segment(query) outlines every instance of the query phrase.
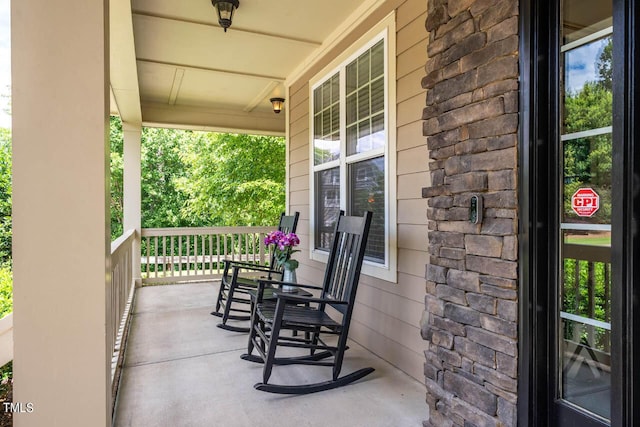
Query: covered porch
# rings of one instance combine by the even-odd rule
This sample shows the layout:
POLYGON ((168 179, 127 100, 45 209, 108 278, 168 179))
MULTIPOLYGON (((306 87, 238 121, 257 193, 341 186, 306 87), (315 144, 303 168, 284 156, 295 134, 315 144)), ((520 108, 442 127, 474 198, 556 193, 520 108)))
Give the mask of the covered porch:
MULTIPOLYGON (((159 415, 192 413, 193 421, 165 425, 211 425, 210 409, 247 417, 236 425, 258 424, 262 415, 315 420, 311 407, 328 408, 337 415, 332 424, 403 425, 418 425, 427 417, 423 373, 425 343, 420 335, 424 309, 426 249, 426 204, 419 190, 428 178, 426 144, 422 136, 421 111, 425 93, 419 82, 424 73, 426 1, 418 0, 333 0, 325 2, 276 1, 268 3, 243 1, 228 32, 219 27, 210 0, 183 3, 143 0, 88 3, 78 0, 66 0, 64 7, 32 0, 12 1, 12 39, 14 178, 14 354, 15 401, 35 406, 35 412, 15 414, 15 426, 61 426, 160 425, 164 421, 126 418, 159 415), (215 298, 214 284, 140 288, 144 281, 164 282, 167 275, 190 275, 175 264, 200 264, 204 272, 177 279, 212 280, 220 273, 212 269, 212 254, 197 249, 212 246, 208 242, 195 244, 194 230, 183 231, 196 250, 193 254, 166 254, 165 235, 153 235, 141 227, 140 143, 143 126, 286 136, 286 211, 301 211, 302 252, 299 279, 316 283, 322 279, 325 263, 311 254, 315 212, 310 200, 313 155, 309 80, 349 50, 354 54, 374 27, 384 26, 387 50, 386 127, 389 139, 386 149, 373 152, 388 165, 386 212, 386 277, 367 272, 360 287, 346 369, 364 359, 377 369, 374 375, 349 387, 297 399, 269 396, 253 390, 261 368, 238 359, 246 338, 214 328, 218 319, 208 315, 215 298), (122 117, 124 140, 124 231, 115 242, 110 242, 108 114, 122 117), (167 305, 154 308, 145 301, 146 295, 177 289, 184 295, 154 297, 167 305), (154 318, 167 327, 154 326, 153 333, 136 333, 144 318, 154 318), (130 345, 119 384, 116 366, 124 343, 130 345), (269 98, 284 97, 285 111, 274 114, 269 98), (146 339, 163 329, 168 334, 158 338, 159 352, 146 339), (181 315, 195 322, 184 331, 171 333, 182 326, 181 315), (199 380, 208 392, 188 400, 189 393, 200 389, 199 380), (42 254, 38 270, 33 268, 34 247, 42 254), (128 342, 125 329, 122 319, 132 318, 128 342), (166 410, 143 406, 153 401, 166 410), (150 357, 136 351, 148 346, 150 357), (208 373, 219 383, 206 384, 208 373), (38 271, 47 271, 46 285, 38 271)), ((236 420, 231 415, 212 419, 236 420)), ((262 260, 260 250, 250 256, 262 260)))
MULTIPOLYGON (((348 386, 327 392, 296 396, 275 395, 254 390, 253 386, 262 377, 262 366, 239 358, 246 351, 247 335, 226 331, 216 327, 220 319, 210 315, 219 281, 204 281, 185 284, 143 287, 137 292, 114 418, 115 427, 144 426, 164 427, 185 426, 193 427, 219 425, 241 427, 255 425, 292 427, 296 426, 418 426, 425 417, 424 386, 409 376, 351 340, 342 371, 349 372, 367 366, 376 368, 374 373, 348 386)), ((273 380, 279 383, 315 382, 325 380, 331 369, 325 367, 283 366, 275 370, 273 380)))

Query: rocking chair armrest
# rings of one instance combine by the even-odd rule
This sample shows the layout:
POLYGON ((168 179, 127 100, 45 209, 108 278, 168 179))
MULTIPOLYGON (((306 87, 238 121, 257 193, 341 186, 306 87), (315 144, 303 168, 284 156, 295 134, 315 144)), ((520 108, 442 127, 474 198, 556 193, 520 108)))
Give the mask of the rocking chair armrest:
POLYGON ((278 274, 282 274, 282 272, 278 270, 275 270, 267 266, 263 266, 256 264, 226 260, 224 260, 225 266, 225 270, 227 270, 226 265, 229 264, 229 267, 233 269, 240 269, 258 271, 262 272, 278 274))
POLYGON ((282 271, 276 270, 274 270, 268 267, 259 265, 247 266, 242 265, 238 265, 232 264, 231 267, 234 270, 247 270, 256 271, 264 273, 275 274, 282 274, 282 271))
POLYGON ((346 301, 340 301, 333 299, 328 298, 310 297, 301 295, 297 295, 294 293, 288 293, 278 290, 274 290, 273 294, 279 299, 277 300, 283 300, 287 303, 294 302, 299 304, 302 303, 316 303, 337 304, 346 305, 349 303, 346 301))
POLYGON ((289 282, 281 281, 270 279, 265 279, 261 278, 257 281, 266 285, 287 285, 297 287, 299 288, 320 290, 324 289, 321 286, 305 284, 289 282))

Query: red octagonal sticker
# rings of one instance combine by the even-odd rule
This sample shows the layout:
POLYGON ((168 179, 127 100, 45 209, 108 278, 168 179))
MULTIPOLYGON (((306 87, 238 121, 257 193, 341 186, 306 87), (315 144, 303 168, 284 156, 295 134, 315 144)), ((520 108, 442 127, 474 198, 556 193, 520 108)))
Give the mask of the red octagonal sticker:
POLYGON ((599 195, 591 188, 581 188, 574 193, 571 199, 572 210, 580 217, 590 217, 594 215, 599 208, 599 195))

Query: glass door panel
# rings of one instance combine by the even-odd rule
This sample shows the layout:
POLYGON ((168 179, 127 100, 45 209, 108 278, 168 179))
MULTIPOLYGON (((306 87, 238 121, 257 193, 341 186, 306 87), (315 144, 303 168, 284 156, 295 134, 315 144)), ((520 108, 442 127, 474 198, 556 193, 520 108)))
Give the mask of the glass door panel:
POLYGON ((560 42, 561 116, 560 121, 561 137, 562 171, 559 191, 562 199, 560 233, 560 268, 557 322, 558 362, 557 398, 579 412, 607 423, 610 418, 611 408, 611 239, 612 93, 611 71, 612 67, 612 1, 590 0, 567 0, 562 3, 562 36, 560 42))

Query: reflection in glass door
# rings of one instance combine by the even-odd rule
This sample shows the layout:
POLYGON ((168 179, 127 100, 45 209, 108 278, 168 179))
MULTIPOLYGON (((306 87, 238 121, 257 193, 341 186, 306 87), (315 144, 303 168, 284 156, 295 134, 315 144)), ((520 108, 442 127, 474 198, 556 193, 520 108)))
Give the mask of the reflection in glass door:
POLYGON ((611 264, 612 152, 612 33, 612 2, 599 0, 568 0, 561 3, 562 35, 560 43, 561 89, 560 103, 562 115, 560 119, 561 139, 562 171, 559 190, 561 194, 560 265, 558 313, 558 364, 557 397, 579 413, 607 424, 611 417, 611 308, 612 280, 611 264))

